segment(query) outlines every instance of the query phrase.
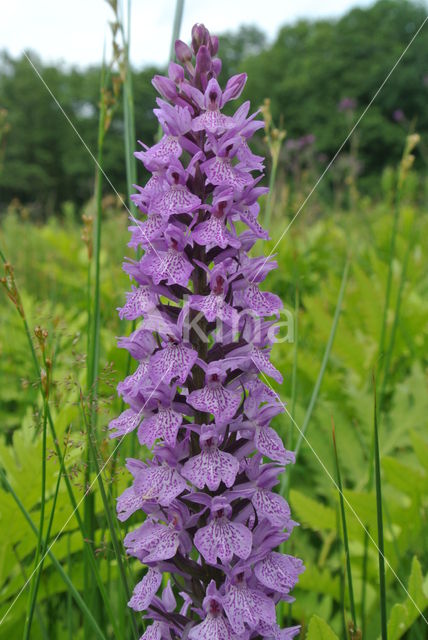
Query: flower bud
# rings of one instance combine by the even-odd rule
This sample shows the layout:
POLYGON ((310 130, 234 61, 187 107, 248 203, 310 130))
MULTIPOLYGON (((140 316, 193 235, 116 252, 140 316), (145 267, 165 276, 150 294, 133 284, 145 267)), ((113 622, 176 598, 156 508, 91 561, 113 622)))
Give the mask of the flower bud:
POLYGON ((213 35, 214 36, 210 36, 210 40, 209 45, 210 52, 213 56, 217 54, 219 46, 219 41, 218 37, 213 35))
POLYGON ((208 47, 203 44, 199 49, 196 55, 196 72, 200 74, 209 72, 211 70, 212 64, 211 56, 209 52, 208 47))
POLYGON ((169 100, 174 100, 177 95, 177 90, 174 82, 168 78, 156 74, 152 80, 152 83, 156 90, 164 97, 169 100))
POLYGON ((220 58, 214 58, 212 61, 212 71, 215 76, 217 76, 220 74, 222 67, 222 62, 220 58))
POLYGON ((170 62, 168 69, 168 75, 170 80, 176 84, 182 84, 180 83, 184 81, 184 70, 182 66, 176 63, 172 62, 170 62))
POLYGON ((230 100, 238 98, 241 94, 245 85, 247 78, 247 74, 243 73, 231 77, 227 83, 223 96, 223 104, 230 100))
POLYGON ((195 24, 192 29, 192 47, 195 54, 198 52, 199 48, 203 45, 208 45, 210 37, 209 32, 203 24, 195 24))
POLYGON ((175 45, 175 51, 178 62, 186 63, 191 61, 193 56, 192 52, 190 48, 187 44, 180 40, 176 40, 175 45))

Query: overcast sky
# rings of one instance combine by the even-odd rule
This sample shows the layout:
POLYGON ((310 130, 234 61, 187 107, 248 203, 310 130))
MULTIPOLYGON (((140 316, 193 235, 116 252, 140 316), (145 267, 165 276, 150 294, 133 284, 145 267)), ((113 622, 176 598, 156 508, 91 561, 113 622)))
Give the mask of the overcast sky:
MULTIPOLYGON (((63 61, 70 64, 86 65, 100 62, 104 41, 111 41, 107 25, 113 14, 110 8, 104 0, 0 0, 0 50, 5 48, 14 56, 27 49, 37 52, 45 62, 63 61)), ((353 6, 368 6, 374 0, 186 0, 181 32, 182 39, 188 40, 191 27, 195 22, 202 22, 214 33, 235 30, 242 24, 256 24, 272 39, 281 25, 292 22, 301 17, 307 18, 340 16, 353 6)), ((152 63, 163 64, 167 62, 171 37, 175 0, 132 0, 132 18, 131 57, 134 63, 139 66, 152 63)))

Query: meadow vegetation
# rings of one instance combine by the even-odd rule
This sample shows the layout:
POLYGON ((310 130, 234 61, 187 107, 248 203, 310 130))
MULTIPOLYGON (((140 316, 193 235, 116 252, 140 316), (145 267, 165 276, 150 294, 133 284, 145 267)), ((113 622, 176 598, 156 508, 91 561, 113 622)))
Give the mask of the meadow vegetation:
MULTIPOLYGON (((312 186, 412 34, 405 25, 422 22, 420 5, 382 0, 370 9, 353 11, 338 22, 301 23, 281 30, 276 42, 268 46, 254 29, 226 36, 226 74, 245 67, 252 75, 245 97, 260 105, 269 96, 264 114, 288 133, 280 142, 272 198, 262 202, 262 217, 268 218, 271 237, 262 250, 275 253, 280 268, 269 276, 266 286, 280 296, 289 314, 282 318, 289 339, 274 345, 272 361, 284 375, 284 383, 275 387, 294 418, 279 415, 275 424, 288 449, 298 449, 297 463, 280 487, 301 525, 290 540, 289 552, 305 560, 306 570, 294 592, 296 603, 284 605, 279 622, 303 625, 302 639, 377 640, 381 633, 380 611, 386 611, 388 640, 427 638, 428 576, 427 513, 428 477, 427 392, 428 316, 428 229, 425 148, 428 123, 423 107, 423 48, 428 36, 423 33, 357 132, 358 144, 350 142, 313 196, 312 186), (334 423, 348 534, 344 540, 332 433, 334 423), (377 393, 380 475, 374 474, 374 389, 377 393), (379 539, 384 544, 386 595, 379 588, 379 539), (376 478, 383 483, 383 531, 379 531, 376 478), (367 33, 380 15, 386 16, 376 40, 367 33), (359 51, 370 57, 373 72, 367 71, 359 51), (355 102, 338 111, 338 104, 348 95, 355 102)), ((129 280, 120 267, 128 240, 128 214, 122 202, 98 176, 93 198, 94 164, 55 109, 26 61, 2 59, 14 72, 0 75, 7 112, 0 137, 0 184, 1 190, 0 247, 5 268, 0 327, 0 640, 24 638, 39 640, 137 639, 143 628, 140 617, 126 607, 130 584, 136 583, 139 564, 126 556, 119 542, 126 530, 115 518, 115 498, 129 482, 122 462, 137 451, 138 442, 125 440, 118 450, 106 435, 106 425, 121 409, 114 387, 128 372, 129 360, 115 339, 130 330, 114 310, 123 304, 129 280), (39 116, 41 126, 23 127, 26 108, 39 116), (98 219, 102 229, 99 254, 92 235, 98 219), (26 106, 17 89, 32 86, 26 106), (33 571, 49 548, 50 553, 33 577, 33 571)), ((99 70, 73 71, 47 68, 45 78, 76 117, 82 135, 96 154, 99 70)), ((117 108, 110 127, 105 126, 103 168, 120 193, 126 193, 123 110, 116 92, 117 108)), ((153 101, 150 69, 133 74, 137 137, 149 142, 155 133, 149 109, 153 101)), ((259 148, 275 159, 274 143, 279 134, 272 124, 269 145, 260 135, 259 148)), ((102 118, 109 114, 105 94, 101 104, 102 118)), ((123 77, 121 90, 129 93, 129 76, 123 77)))

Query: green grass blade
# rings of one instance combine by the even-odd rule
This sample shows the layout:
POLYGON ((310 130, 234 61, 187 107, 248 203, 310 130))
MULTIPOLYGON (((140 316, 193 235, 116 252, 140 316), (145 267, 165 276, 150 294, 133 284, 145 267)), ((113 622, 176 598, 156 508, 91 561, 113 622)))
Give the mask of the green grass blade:
POLYGON ((124 69, 123 102, 125 137, 125 157, 128 195, 128 205, 133 213, 136 209, 130 197, 133 190, 133 186, 137 181, 137 163, 133 152, 136 142, 134 103, 132 69, 130 63, 130 44, 131 22, 131 0, 128 0, 127 21, 127 26, 120 20, 124 52, 124 69))
POLYGON ((28 640, 30 636, 31 627, 37 595, 36 588, 37 579, 39 575, 37 571, 39 568, 39 560, 41 553, 45 512, 46 494, 46 460, 47 450, 46 446, 47 438, 47 398, 45 398, 43 417, 42 438, 42 453, 41 486, 41 500, 38 536, 34 564, 35 572, 32 577, 30 588, 30 595, 28 601, 28 606, 23 635, 24 640, 28 640))
POLYGON ((398 225, 400 214, 401 190, 397 183, 394 204, 393 222, 390 242, 388 268, 384 305, 382 318, 381 331, 379 342, 379 358, 383 359, 384 353, 387 329, 387 319, 390 303, 393 272, 393 262, 395 254, 396 241, 398 229, 398 225))
POLYGON ((387 621, 386 598, 385 569, 384 542, 382 504, 382 491, 381 480, 380 457, 379 446, 378 423, 377 411, 376 388, 374 381, 374 451, 375 473, 376 504, 378 532, 378 542, 379 578, 380 600, 381 624, 381 634, 382 640, 387 640, 387 621))
MULTIPOLYGON (((175 61, 175 42, 179 37, 181 26, 184 8, 184 0, 176 0, 172 34, 170 46, 169 57, 168 61, 175 61)), ((158 141, 162 136, 162 128, 159 123, 157 134, 158 141)))
MULTIPOLYGON (((112 611, 106 590, 100 575, 95 557, 92 548, 88 545, 86 541, 88 537, 81 517, 78 508, 72 485, 66 469, 62 452, 59 446, 59 442, 49 406, 47 404, 47 417, 50 431, 56 454, 60 463, 61 468, 64 469, 64 477, 74 516, 81 532, 84 543, 84 555, 91 568, 92 574, 95 579, 104 603, 104 610, 115 630, 116 638, 122 637, 117 632, 117 626, 116 619, 112 611)), ((15 305, 19 314, 21 317, 29 346, 36 375, 37 383, 39 390, 43 398, 43 390, 40 367, 35 350, 26 316, 24 308, 19 298, 19 305, 15 305)), ((7 262, 6 257, 0 248, 0 256, 5 264, 7 262)))
MULTIPOLYGON (((343 638, 347 638, 346 624, 345 605, 345 581, 344 570, 340 561, 339 563, 339 582, 340 604, 341 615, 342 635, 343 638)), ((339 554, 342 548, 341 542, 340 529, 340 520, 339 506, 336 509, 336 535, 338 542, 339 554)))
POLYGON ((332 431, 334 454, 339 492, 340 511, 342 524, 343 539, 345 554, 347 578, 348 582, 348 590, 353 628, 350 628, 351 639, 354 638, 357 632, 357 626, 355 605, 350 553, 345 508, 343 496, 343 489, 339 462, 336 439, 334 423, 332 419, 332 431))
MULTIPOLYGON (((67 617, 66 615, 67 623, 67 636, 68 640, 73 640, 73 619, 72 598, 69 589, 67 592, 67 617)), ((72 568, 72 562, 70 544, 70 540, 71 536, 69 535, 67 539, 67 550, 68 552, 67 557, 68 573, 71 580, 72 568)))
POLYGON ((173 29, 170 47, 169 60, 175 60, 175 42, 179 37, 180 32, 184 8, 184 0, 176 0, 176 5, 173 25, 173 29))
POLYGON ((382 384, 379 399, 379 410, 382 411, 391 362, 400 315, 404 287, 406 282, 408 266, 411 253, 415 240, 415 235, 411 229, 411 231, 403 263, 399 285, 394 313, 393 326, 392 324, 391 334, 384 362, 382 384))
MULTIPOLYGON (((87 389, 90 405, 90 423, 92 432, 96 434, 97 414, 97 399, 100 352, 100 284, 101 270, 100 263, 102 220, 103 157, 106 128, 106 102, 105 93, 107 89, 107 76, 105 68, 105 60, 103 60, 100 89, 100 107, 98 124, 97 161, 95 175, 95 209, 93 266, 94 280, 91 301, 92 306, 90 317, 91 322, 88 328, 89 338, 89 350, 87 354, 87 389)), ((85 494, 84 507, 84 523, 88 540, 94 540, 96 527, 95 516, 95 497, 91 491, 85 494)), ((84 587, 85 597, 93 612, 101 610, 99 599, 99 594, 93 581, 89 565, 84 562, 84 587)), ((89 486, 91 475, 90 436, 88 430, 87 435, 86 466, 85 471, 85 486, 89 486)), ((85 629, 85 639, 90 640, 91 632, 87 623, 85 629)), ((100 611, 97 619, 102 619, 100 611)))
MULTIPOLYGON (((89 423, 86 417, 82 393, 81 396, 81 404, 82 414, 85 426, 89 433, 89 440, 92 457, 92 461, 96 475, 104 508, 104 513, 106 517, 112 541, 116 559, 119 569, 123 589, 127 602, 131 599, 131 594, 128 583, 125 567, 123 562, 121 549, 116 532, 115 515, 112 518, 111 509, 111 505, 108 500, 102 477, 102 473, 99 467, 97 456, 97 452, 89 423)), ((131 620, 133 631, 133 637, 138 640, 138 630, 133 613, 129 608, 128 610, 131 620)))
POLYGON ((347 260, 344 267, 339 293, 330 334, 328 340, 317 379, 305 416, 295 450, 296 460, 304 438, 318 397, 323 378, 329 359, 335 336, 342 307, 343 300, 347 282, 349 270, 349 260, 347 260))
POLYGON ((33 597, 34 599, 34 603, 36 602, 37 594, 43 569, 45 556, 50 538, 53 521, 56 508, 57 501, 61 479, 63 471, 62 466, 59 471, 57 481, 53 498, 52 508, 51 509, 50 516, 46 532, 44 543, 42 541, 42 550, 41 552, 42 558, 39 565, 37 569, 36 577, 36 581, 34 593, 33 597))
MULTIPOLYGON (((56 557, 51 550, 48 550, 48 554, 53 564, 70 591, 76 603, 77 604, 90 625, 97 638, 101 640, 106 640, 106 637, 96 621, 84 600, 76 589, 69 577, 56 557)), ((10 492, 18 507, 24 516, 33 532, 36 537, 38 536, 38 530, 27 510, 11 486, 2 468, 0 466, 0 475, 8 491, 10 492)), ((46 540, 44 544, 48 544, 46 540)))
MULTIPOLYGON (((299 336, 299 326, 298 319, 300 304, 299 288, 296 285, 295 292, 294 321, 294 341, 293 360, 291 386, 291 416, 295 416, 295 411, 297 391, 297 372, 298 358, 299 336)), ((293 441, 294 425, 292 420, 290 417, 289 436, 289 442, 287 443, 287 447, 292 450, 293 448, 293 441)))

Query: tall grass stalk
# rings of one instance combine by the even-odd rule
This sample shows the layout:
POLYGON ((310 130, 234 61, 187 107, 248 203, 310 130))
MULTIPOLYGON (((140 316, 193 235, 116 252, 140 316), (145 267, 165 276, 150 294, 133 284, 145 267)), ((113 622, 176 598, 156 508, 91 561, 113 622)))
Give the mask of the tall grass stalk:
MULTIPOLYGON (((93 550, 87 542, 88 538, 83 521, 80 515, 77 503, 69 476, 66 470, 65 461, 60 446, 50 408, 48 403, 46 411, 48 423, 56 454, 58 458, 61 468, 64 469, 64 478, 71 505, 73 509, 73 514, 76 520, 84 542, 83 546, 85 559, 89 565, 102 597, 104 605, 104 611, 115 630, 117 626, 115 617, 111 611, 111 607, 104 584, 101 578, 93 550)), ((10 286, 12 289, 8 290, 8 294, 17 310, 22 320, 26 337, 28 342, 32 361, 34 366, 38 388, 43 398, 43 386, 40 366, 34 346, 24 307, 12 272, 10 286)), ((0 247, 0 257, 6 266, 9 264, 3 252, 0 247)))
MULTIPOLYGON (((175 42, 179 37, 181 26, 184 8, 184 0, 176 0, 175 10, 174 17, 172 35, 170 44, 169 61, 173 61, 176 59, 175 54, 175 42)), ((160 123, 157 130, 157 140, 160 140, 163 134, 162 127, 160 123)))
MULTIPOLYGON (((294 418, 295 412, 297 389, 297 373, 298 357, 299 335, 299 319, 300 299, 298 286, 296 284, 295 291, 294 320, 294 339, 293 360, 291 384, 291 414, 294 418)), ((290 417, 288 449, 293 449, 293 441, 294 425, 292 420, 290 417)))
POLYGON ((346 571, 347 575, 349 600, 352 620, 352 627, 350 627, 350 632, 351 640, 357 637, 357 625, 352 574, 348 535, 345 508, 343 494, 343 489, 339 462, 334 422, 332 417, 332 432, 334 455, 336 468, 337 480, 339 492, 339 501, 342 526, 344 550, 345 550, 346 571))
POLYGON ((274 127, 270 107, 270 99, 266 98, 261 109, 265 123, 265 141, 268 147, 271 160, 271 167, 269 181, 269 190, 267 195, 264 213, 264 226, 269 232, 273 205, 275 197, 275 192, 276 178, 278 167, 280 154, 286 134, 285 130, 274 127))
POLYGON ((175 60, 175 41, 179 38, 181 27, 182 20, 184 9, 184 0, 176 0, 176 4, 174 17, 172 37, 171 40, 169 56, 168 60, 175 60))
MULTIPOLYGON (((412 152, 414 148, 419 142, 419 137, 416 133, 407 136, 401 161, 397 170, 394 203, 393 222, 390 243, 388 261, 388 269, 383 312, 380 337, 379 342, 379 356, 382 360, 381 370, 385 371, 385 364, 384 353, 387 331, 387 322, 391 296, 393 272, 393 263, 395 258, 397 237, 401 203, 403 191, 403 186, 414 159, 412 152)), ((379 397, 379 407, 382 411, 382 396, 379 397)))
MULTIPOLYGON (((100 91, 100 107, 98 129, 97 152, 97 164, 95 174, 95 220, 93 242, 94 249, 92 259, 93 264, 89 263, 88 269, 94 273, 93 289, 91 284, 91 308, 87 310, 90 323, 88 327, 87 380, 87 391, 90 404, 90 427, 87 431, 87 437, 85 479, 85 491, 90 483, 91 473, 90 432, 96 434, 97 412, 97 395, 99 368, 100 334, 100 262, 102 219, 103 154, 106 128, 106 99, 107 81, 106 66, 103 58, 100 91)), ((93 612, 99 611, 97 619, 101 620, 98 592, 92 578, 90 567, 84 562, 84 587, 85 597, 93 612)), ((96 529, 95 516, 95 498, 92 492, 86 491, 84 503, 84 521, 88 539, 94 542, 96 529)), ((85 627, 85 640, 90 640, 91 631, 86 622, 85 627)))
POLYGON ((124 53, 122 58, 121 71, 123 86, 123 101, 124 123, 125 160, 128 197, 128 205, 133 213, 136 209, 130 197, 133 191, 133 186, 137 181, 137 162, 133 153, 136 139, 135 123, 134 100, 132 70, 130 62, 130 45, 131 23, 131 0, 127 1, 126 24, 124 12, 122 10, 122 18, 118 22, 122 37, 123 49, 124 53))
MULTIPOLYGON (((81 411, 85 427, 90 435, 88 440, 94 468, 96 475, 99 488, 110 533, 114 551, 118 565, 122 585, 122 589, 125 596, 124 602, 118 604, 125 607, 131 596, 126 573, 126 569, 128 569, 128 565, 123 563, 122 553, 116 530, 116 522, 115 513, 112 517, 111 508, 106 493, 102 476, 102 471, 99 466, 97 456, 96 442, 88 419, 87 421, 82 392, 80 399, 81 403, 81 411)), ((128 613, 131 619, 132 629, 132 634, 135 640, 138 640, 138 631, 134 615, 132 610, 128 608, 128 613)))
MULTIPOLYGON (((49 640, 49 633, 42 615, 40 608, 36 602, 35 608, 34 615, 37 620, 43 640, 49 640)), ((23 561, 19 556, 17 547, 13 548, 13 553, 20 568, 24 583, 27 583, 29 579, 27 575, 26 568, 23 561)))
MULTIPOLYGON (((342 636, 345 640, 347 637, 346 617, 345 608, 345 582, 344 569, 341 562, 339 562, 339 580, 340 606, 341 616, 342 636)), ((340 558, 342 547, 342 542, 340 532, 340 522, 341 520, 339 511, 339 507, 337 505, 336 512, 336 538, 338 542, 338 548, 339 556, 340 558)))
MULTIPOLYGON (((107 640, 106 637, 92 614, 85 601, 79 593, 51 549, 47 551, 52 563, 55 567, 71 593, 75 601, 85 618, 89 623, 93 633, 95 633, 95 637, 101 640, 107 640)), ((38 537, 38 530, 30 515, 10 484, 2 468, 0 466, 0 476, 7 490, 10 492, 18 507, 24 516, 35 536, 38 537)), ((45 538, 43 544, 47 546, 48 542, 45 538)))
POLYGON ((383 519, 382 508, 382 491, 381 480, 380 457, 379 445, 378 422, 378 415, 375 378, 373 378, 374 396, 374 446, 375 478, 376 500, 378 539, 379 586, 381 623, 381 636, 382 640, 387 640, 387 621, 386 598, 385 569, 384 544, 383 519))
MULTIPOLYGON (((26 640, 30 639, 30 633, 37 595, 38 582, 40 575, 39 559, 43 553, 42 549, 43 533, 45 515, 46 493, 46 477, 47 437, 47 408, 48 398, 46 394, 44 402, 42 430, 42 449, 41 472, 41 486, 40 509, 38 536, 34 564, 34 571, 31 579, 30 590, 30 594, 28 599, 27 612, 24 628, 23 638, 26 640)), ((47 533, 45 538, 49 539, 49 533, 47 533)))
MULTIPOLYGON (((130 61, 131 29, 131 17, 132 7, 131 0, 128 0, 127 5, 126 17, 122 7, 121 16, 117 11, 116 18, 121 33, 122 39, 123 53, 120 64, 120 68, 123 87, 123 100, 124 144, 128 205, 129 209, 134 216, 138 210, 130 198, 134 190, 134 186, 137 182, 137 161, 133 152, 135 147, 136 139, 134 100, 132 69, 130 61)), ((128 351, 125 373, 125 377, 130 374, 132 357, 128 351)), ((130 454, 133 458, 135 454, 135 437, 130 437, 130 454)), ((114 472, 119 451, 115 451, 113 459, 113 474, 114 472)), ((132 323, 131 333, 135 330, 136 324, 135 319, 132 323)), ((121 412, 124 408, 124 402, 122 397, 121 404, 121 412)), ((110 486, 109 493, 112 495, 110 486)), ((138 258, 141 252, 138 251, 138 258)))
POLYGON ((385 358, 382 382, 379 400, 379 408, 382 410, 391 363, 392 355, 394 350, 397 331, 399 322, 403 293, 407 277, 407 273, 410 256, 414 245, 415 237, 413 229, 411 229, 409 237, 405 256, 403 262, 398 290, 394 312, 393 325, 392 324, 391 334, 385 358))
POLYGON ((332 324, 329 336, 324 353, 321 365, 311 398, 309 403, 295 449, 296 460, 298 455, 312 415, 314 407, 318 398, 325 371, 327 366, 334 341, 342 308, 343 300, 347 282, 350 262, 347 258, 343 271, 341 283, 332 324))
MULTIPOLYGON (((40 584, 41 576, 43 571, 44 563, 49 542, 54 518, 61 479, 62 476, 66 471, 63 465, 61 465, 58 472, 58 476, 55 488, 48 524, 46 529, 46 533, 44 537, 44 542, 41 534, 41 530, 39 527, 39 536, 41 552, 40 551, 41 558, 37 565, 35 562, 35 573, 33 574, 32 581, 34 578, 34 589, 33 586, 33 582, 31 585, 29 601, 29 612, 28 639, 30 636, 32 615, 32 611, 36 605, 38 589, 40 584)), ((67 451, 67 437, 62 458, 64 461, 67 451)), ((68 595, 71 601, 71 595, 69 590, 68 595)))

